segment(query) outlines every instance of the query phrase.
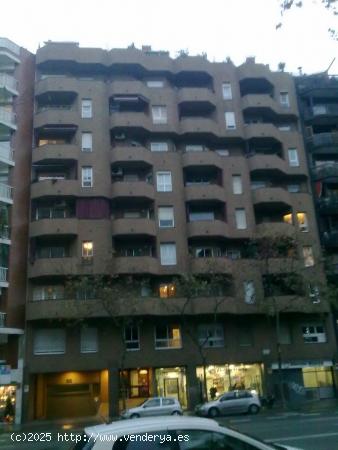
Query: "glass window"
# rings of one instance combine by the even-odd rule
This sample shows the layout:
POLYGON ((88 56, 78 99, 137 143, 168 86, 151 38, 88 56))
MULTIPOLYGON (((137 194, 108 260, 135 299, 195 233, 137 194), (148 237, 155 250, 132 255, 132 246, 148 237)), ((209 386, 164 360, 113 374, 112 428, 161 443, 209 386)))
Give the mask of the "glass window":
POLYGON ((197 221, 211 221, 215 220, 215 213, 212 211, 200 211, 198 212, 189 212, 189 220, 190 222, 197 221))
POLYGON ((81 353, 94 353, 98 351, 98 335, 97 328, 91 327, 82 327, 81 330, 81 335, 80 342, 81 340, 80 349, 81 353))
POLYGON ((226 82, 222 84, 222 89, 223 99, 227 100, 231 100, 232 98, 232 92, 231 83, 227 82, 226 82))
POLYGON ((288 192, 293 193, 299 193, 300 191, 300 184, 291 184, 287 185, 287 188, 288 192))
POLYGON ((204 347, 224 347, 224 332, 222 324, 203 324, 198 326, 198 334, 199 344, 204 347))
POLYGON ((252 281, 244 281, 243 285, 244 287, 244 289, 245 303, 250 304, 251 304, 255 303, 256 299, 255 288, 254 282, 252 281))
POLYGON ((181 348, 182 345, 181 340, 181 336, 180 327, 177 325, 159 325, 155 327, 155 349, 170 348, 181 348))
POLYGON ((37 286, 33 287, 33 301, 51 300, 64 299, 64 286, 62 285, 52 285, 48 286, 37 286))
POLYGON ((164 298, 175 297, 176 295, 176 287, 174 283, 169 283, 165 284, 160 284, 159 289, 159 294, 160 298, 164 298))
POLYGON ((152 109, 152 115, 153 123, 156 124, 166 124, 167 122, 167 107, 165 106, 153 106, 152 109))
POLYGON ((160 192, 171 192, 172 190, 172 179, 171 172, 167 171, 169 172, 157 172, 157 191, 160 192))
POLYGON ((289 100, 289 96, 288 92, 280 92, 280 104, 284 107, 289 107, 290 105, 289 100))
POLYGON ((242 179, 241 175, 233 175, 232 177, 232 181, 233 193, 236 194, 242 194, 243 192, 242 179))
POLYGON ((239 229, 246 229, 247 227, 246 212, 244 208, 240 208, 235 210, 235 214, 236 228, 239 229))
POLYGON ((147 86, 147 87, 154 88, 160 88, 164 87, 164 81, 162 80, 149 80, 146 82, 147 86))
POLYGON ((310 267, 314 265, 314 261, 313 250, 312 246, 303 246, 303 252, 304 266, 306 267, 310 267))
POLYGON ((283 222, 291 225, 293 224, 293 220, 292 215, 290 212, 289 214, 285 214, 283 217, 283 222))
POLYGON ((41 329, 35 330, 34 337, 33 350, 35 355, 52 354, 65 354, 66 334, 64 329, 50 328, 48 329, 41 329))
POLYGON ((175 265, 177 264, 176 255, 176 244, 174 243, 162 243, 164 244, 160 244, 160 255, 161 265, 175 265))
POLYGON ((162 228, 169 228, 174 227, 174 209, 171 205, 167 207, 159 207, 158 210, 159 227, 162 228))
POLYGON ((83 134, 82 132, 82 144, 81 148, 83 152, 91 152, 92 150, 92 133, 88 132, 84 132, 83 134))
POLYGON ((295 148, 290 148, 292 149, 288 149, 288 155, 289 165, 292 167, 299 167, 300 164, 299 163, 298 150, 295 148))
POLYGON ((311 283, 308 286, 309 292, 309 296, 312 301, 312 303, 320 303, 320 290, 318 286, 311 283))
POLYGON ((139 350, 140 348, 139 333, 139 328, 136 326, 126 326, 124 330, 124 333, 126 350, 130 351, 133 350, 139 350))
POLYGON ((83 241, 82 244, 82 257, 87 258, 93 257, 93 242, 91 241, 83 241))
POLYGON ((90 99, 83 99, 82 102, 81 113, 81 117, 84 118, 92 118, 92 100, 90 99))
POLYGON ((250 186, 252 190, 264 188, 266 187, 266 182, 264 181, 251 181, 251 182, 250 186))
POLYGON ((153 152, 166 152, 169 150, 167 142, 151 142, 150 145, 150 150, 153 152))
POLYGON ((292 339, 291 328, 289 324, 285 323, 281 323, 280 326, 280 335, 279 337, 280 343, 285 345, 290 344, 292 343, 292 339))
POLYGON ((148 408, 149 407, 160 407, 161 405, 160 399, 153 399, 146 401, 143 405, 143 406, 148 408))
POLYGON ((301 232, 308 232, 308 225, 307 214, 303 212, 298 212, 296 215, 299 228, 301 232))
POLYGON ((204 151, 204 146, 202 145, 186 145, 185 147, 185 151, 188 152, 200 152, 204 151))
POLYGON ((85 166, 83 167, 82 168, 82 187, 92 187, 93 185, 93 168, 90 166, 85 166))
POLYGON ((225 112, 225 117, 226 129, 230 130, 232 129, 236 129, 236 125, 235 114, 234 112, 225 112))
POLYGON ((323 324, 307 324, 309 325, 304 325, 302 326, 302 330, 303 338, 305 343, 326 343, 326 335, 325 331, 324 326, 323 324))

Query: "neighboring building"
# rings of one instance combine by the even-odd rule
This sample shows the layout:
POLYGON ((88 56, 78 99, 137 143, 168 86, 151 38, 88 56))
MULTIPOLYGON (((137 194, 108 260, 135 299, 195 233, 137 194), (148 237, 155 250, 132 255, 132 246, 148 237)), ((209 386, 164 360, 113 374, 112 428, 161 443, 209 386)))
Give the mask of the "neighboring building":
POLYGON ((66 289, 67 277, 95 274, 135 275, 146 282, 139 291, 137 313, 133 304, 129 312, 140 316, 139 325, 125 328, 125 340, 127 349, 123 375, 126 379, 129 406, 153 394, 177 396, 184 406, 192 407, 199 400, 200 380, 203 376, 201 357, 185 329, 187 320, 208 348, 206 373, 208 389, 214 385, 220 393, 238 385, 263 391, 276 385, 277 359, 273 321, 264 311, 264 299, 270 296, 267 286, 278 289, 278 303, 284 311, 281 315, 281 343, 284 379, 290 398, 333 396, 333 358, 336 348, 329 306, 320 297, 318 286, 323 280, 320 248, 299 119, 293 78, 284 72, 272 73, 267 66, 256 64, 252 58, 238 68, 231 63, 211 63, 201 57, 182 57, 172 60, 166 52, 154 52, 150 48, 105 50, 80 48, 77 43, 48 43, 37 52, 33 162, 27 313, 27 418, 36 418, 86 415, 105 412, 116 413, 118 405, 118 332, 98 301, 90 298, 90 292, 82 292, 70 299, 66 289), (208 274, 210 266, 228 280, 219 295, 225 298, 219 309, 216 324, 213 318, 213 298, 195 299, 188 318, 184 320, 171 308, 181 301, 175 294, 174 277, 182 273, 208 274), (253 239, 269 235, 288 235, 297 240, 296 274, 301 282, 290 287, 285 281, 292 268, 291 256, 276 258, 266 274, 260 263, 251 258, 247 248, 253 239), (97 307, 84 321, 76 320, 86 314, 88 305, 97 307))
POLYGON ((5 38, 0 38, 0 312, 0 415, 10 412, 6 404, 10 398, 15 414, 15 420, 18 424, 21 419, 21 412, 24 350, 23 349, 24 317, 26 293, 26 273, 28 241, 30 173, 33 113, 34 65, 34 56, 22 48, 5 38))

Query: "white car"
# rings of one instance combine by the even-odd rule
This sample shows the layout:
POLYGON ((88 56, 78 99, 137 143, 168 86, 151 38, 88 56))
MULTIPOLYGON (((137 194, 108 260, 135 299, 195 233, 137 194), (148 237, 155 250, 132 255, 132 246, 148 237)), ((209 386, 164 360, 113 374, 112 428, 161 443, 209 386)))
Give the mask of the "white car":
POLYGON ((182 415, 183 413, 182 408, 179 402, 176 398, 166 397, 154 397, 146 400, 140 405, 136 407, 128 409, 122 412, 120 416, 124 419, 133 418, 131 419, 142 417, 164 415, 182 415))
POLYGON ((78 441, 72 449, 77 450, 297 450, 297 449, 279 444, 275 446, 274 444, 264 442, 252 437, 222 426, 213 420, 193 417, 153 417, 136 420, 117 421, 109 424, 85 428, 83 435, 77 435, 78 441))

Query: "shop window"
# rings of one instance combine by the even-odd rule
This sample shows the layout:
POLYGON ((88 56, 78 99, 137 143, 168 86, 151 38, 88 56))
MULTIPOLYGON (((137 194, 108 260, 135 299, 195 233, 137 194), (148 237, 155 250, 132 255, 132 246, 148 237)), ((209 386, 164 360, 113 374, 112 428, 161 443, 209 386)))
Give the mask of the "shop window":
POLYGON ((308 324, 310 325, 306 325, 302 326, 302 330, 303 338, 305 343, 325 343, 327 342, 325 329, 323 324, 308 324))
POLYGON ((206 347, 224 347, 224 332, 223 328, 221 324, 204 324, 198 326, 198 335, 199 345, 206 347))
POLYGON ((182 347, 180 326, 176 325, 167 325, 161 326, 159 325, 155 327, 155 349, 163 349, 180 348, 182 347))
POLYGON ((305 388, 315 388, 332 387, 333 383, 332 372, 330 367, 307 367, 302 369, 303 377, 303 383, 305 388))
POLYGON ((176 295, 176 288, 175 284, 171 283, 166 283, 168 284, 160 284, 159 289, 159 294, 160 298, 164 298, 175 297, 176 295))
POLYGON ((124 334, 126 350, 129 351, 138 350, 140 349, 139 332, 139 328, 136 326, 126 326, 124 330, 124 334))
POLYGON ((307 214, 303 212, 298 212, 296 216, 297 216, 297 218, 298 226, 301 232, 308 232, 308 223, 307 214))
POLYGON ((81 353, 94 353, 98 351, 98 335, 97 328, 91 327, 82 327, 81 329, 80 342, 80 349, 81 353))

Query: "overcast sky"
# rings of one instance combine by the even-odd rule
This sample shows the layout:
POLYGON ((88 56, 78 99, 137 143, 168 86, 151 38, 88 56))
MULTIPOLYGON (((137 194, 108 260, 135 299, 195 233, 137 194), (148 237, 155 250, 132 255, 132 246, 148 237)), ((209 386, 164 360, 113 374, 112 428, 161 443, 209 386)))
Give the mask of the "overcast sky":
POLYGON ((287 71, 298 73, 297 67, 302 66, 304 74, 326 70, 335 56, 336 60, 330 71, 331 74, 338 74, 338 42, 333 41, 328 35, 327 29, 331 26, 338 28, 338 16, 334 17, 320 5, 320 0, 304 0, 305 6, 301 9, 294 9, 284 16, 282 29, 276 31, 275 26, 280 21, 279 0, 87 0, 3 0, 1 6, 1 22, 0 35, 7 37, 33 52, 47 40, 79 42, 82 47, 123 48, 133 43, 138 47, 148 44, 158 50, 169 50, 173 58, 180 49, 188 49, 191 55, 206 52, 210 61, 223 61, 228 56, 239 66, 247 56, 256 56, 256 62, 270 64, 271 69, 276 70, 279 62, 285 62, 287 71))

